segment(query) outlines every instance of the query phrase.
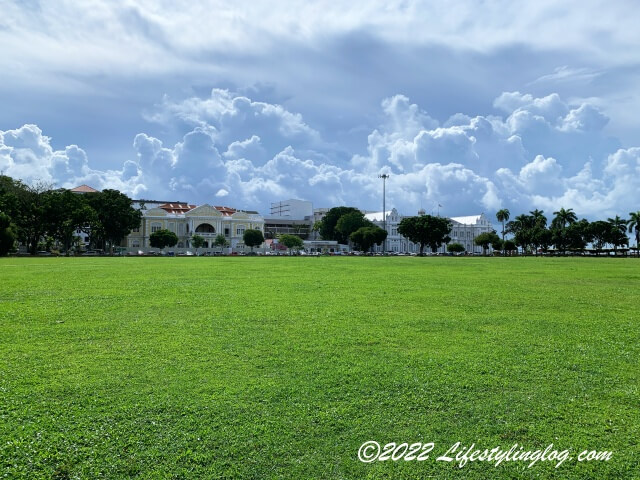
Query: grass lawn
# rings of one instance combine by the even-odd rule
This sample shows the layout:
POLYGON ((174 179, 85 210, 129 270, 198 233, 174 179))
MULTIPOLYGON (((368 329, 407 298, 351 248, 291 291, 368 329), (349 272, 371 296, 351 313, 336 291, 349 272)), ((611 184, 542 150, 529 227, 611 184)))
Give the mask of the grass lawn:
POLYGON ((0 259, 0 479, 78 478, 225 479, 541 478, 610 479, 640 478, 640 298, 640 262, 635 259, 549 258, 255 258, 56 258, 0 259), (551 461, 501 463, 435 461, 457 442, 483 449, 521 445, 527 449, 569 449, 571 458, 556 469, 551 461), (381 443, 435 443, 426 461, 358 461, 358 449, 369 439, 381 443), (582 450, 613 451, 610 461, 577 462, 582 450))

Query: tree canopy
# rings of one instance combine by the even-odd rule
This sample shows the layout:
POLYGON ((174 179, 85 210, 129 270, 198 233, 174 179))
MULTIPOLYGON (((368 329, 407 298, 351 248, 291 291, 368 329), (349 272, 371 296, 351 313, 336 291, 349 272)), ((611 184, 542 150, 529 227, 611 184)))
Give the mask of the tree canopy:
POLYGON ((17 237, 13 229, 10 218, 7 214, 0 212, 0 256, 3 256, 10 252, 13 248, 17 237))
POLYGON ((429 246, 434 251, 438 249, 443 243, 448 243, 450 240, 449 234, 452 228, 450 220, 446 218, 427 215, 420 215, 422 216, 408 217, 402 219, 398 226, 398 232, 413 242, 420 245, 420 255, 423 255, 425 246, 429 246))
POLYGON ((373 226, 364 226, 350 234, 350 240, 361 250, 367 252, 375 245, 383 243, 387 236, 387 231, 375 225, 373 226))
POLYGON ((322 219, 313 226, 318 231, 322 239, 327 240, 335 240, 345 245, 348 241, 348 235, 345 236, 343 233, 336 231, 337 224, 341 217, 347 214, 354 213, 362 214, 359 209, 352 207, 341 206, 332 208, 326 213, 322 219))
POLYGON ((204 237, 201 236, 196 234, 191 237, 191 244, 196 250, 196 254, 198 250, 198 249, 202 247, 203 246, 205 241, 204 237))
POLYGON ((495 249, 499 249, 501 246, 501 240, 499 236, 495 232, 486 232, 482 233, 475 237, 474 242, 477 245, 482 247, 485 255, 490 245, 495 249))
POLYGON ((354 212, 350 212, 345 214, 340 217, 336 225, 335 230, 336 235, 339 239, 339 243, 348 243, 351 234, 364 227, 374 227, 373 223, 364 217, 364 214, 360 211, 356 211, 354 212))
POLYGON ((30 186, 6 176, 0 175, 0 209, 11 218, 19 241, 34 255, 37 251, 39 242, 48 236, 56 240, 67 252, 73 242, 74 234, 78 229, 90 232, 92 243, 97 246, 106 243, 111 247, 118 244, 132 229, 140 226, 141 212, 133 208, 131 200, 125 195, 115 190, 111 190, 81 195, 62 189, 54 189, 51 184, 41 183, 30 186))
POLYGON ((278 236, 278 242, 286 246, 289 250, 302 248, 304 244, 302 239, 296 235, 287 234, 283 234, 278 236))
POLYGON ((149 240, 150 246, 154 248, 164 249, 166 247, 173 247, 178 243, 178 239, 177 235, 173 231, 162 229, 155 232, 151 233, 149 240))
POLYGON ((450 253, 461 253, 465 251, 465 246, 460 243, 454 242, 456 243, 451 243, 447 245, 447 251, 450 253))
POLYGON ((252 249, 260 245, 264 242, 264 238, 263 234, 260 230, 254 229, 247 229, 243 235, 243 239, 244 243, 252 249))
POLYGON ((219 234, 215 237, 214 241, 214 245, 218 247, 223 248, 228 246, 228 242, 226 238, 223 234, 219 234))
POLYGON ((113 250, 113 246, 119 244, 122 239, 131 232, 131 230, 140 226, 142 215, 140 211, 133 208, 131 199, 124 194, 116 190, 106 189, 101 192, 85 194, 89 205, 95 210, 98 222, 91 228, 91 236, 108 243, 111 253, 113 250))

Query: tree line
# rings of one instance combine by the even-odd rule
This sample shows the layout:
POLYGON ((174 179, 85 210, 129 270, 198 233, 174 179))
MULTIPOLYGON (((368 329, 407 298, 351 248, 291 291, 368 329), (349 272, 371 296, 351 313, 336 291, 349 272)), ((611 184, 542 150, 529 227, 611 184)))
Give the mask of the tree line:
POLYGON ((133 208, 131 199, 117 190, 106 189, 101 192, 78 194, 65 189, 54 189, 52 185, 44 183, 29 185, 0 174, 0 255, 5 255, 14 249, 16 241, 22 243, 32 255, 41 250, 47 250, 55 244, 63 251, 68 254, 78 241, 77 232, 83 232, 89 235, 90 247, 112 251, 135 228, 139 227, 141 222, 141 212, 133 208))
POLYGON ((524 252, 536 254, 540 251, 547 251, 552 247, 561 254, 572 253, 583 253, 590 244, 597 255, 604 250, 608 244, 616 254, 618 249, 629 245, 629 239, 626 233, 635 233, 637 251, 640 234, 640 211, 629 213, 629 218, 625 219, 617 215, 606 220, 598 220, 590 222, 586 219, 579 219, 573 209, 561 208, 553 213, 553 217, 550 223, 542 210, 535 209, 527 214, 521 214, 509 221, 510 213, 508 209, 499 210, 496 215, 497 220, 502 223, 502 244, 491 242, 494 249, 503 250, 506 234, 511 234, 513 238, 512 242, 524 252))
MULTIPOLYGON (((511 221, 509 209, 502 209, 497 212, 496 218, 502 225, 502 239, 495 231, 482 233, 473 238, 475 245, 481 246, 485 254, 490 247, 505 254, 515 252, 520 248, 522 252, 536 254, 540 251, 547 251, 552 247, 562 254, 584 252, 590 244, 596 253, 604 251, 606 246, 610 245, 616 254, 619 247, 629 246, 627 232, 635 234, 637 255, 640 236, 640 212, 630 212, 628 220, 617 216, 603 220, 589 221, 585 219, 579 219, 572 209, 560 208, 554 215, 550 223, 542 210, 535 209, 527 214, 520 214, 511 221), (510 240, 504 237, 511 234, 510 240)), ((380 245, 386 238, 387 232, 367 220, 362 212, 356 208, 343 206, 330 209, 324 217, 313 226, 324 240, 335 240, 339 243, 352 245, 366 252, 374 245, 380 245)), ((429 214, 402 218, 398 225, 398 233, 419 246, 421 256, 427 246, 434 252, 447 243, 447 250, 452 253, 465 252, 464 245, 457 243, 449 243, 452 224, 449 219, 429 214)))
POLYGON ((332 240, 336 241, 340 244, 347 244, 365 252, 369 251, 374 245, 379 245, 384 242, 387 236, 387 232, 366 218, 364 214, 358 209, 354 207, 341 206, 332 208, 326 213, 322 219, 314 224, 313 229, 318 232, 323 240, 332 240))

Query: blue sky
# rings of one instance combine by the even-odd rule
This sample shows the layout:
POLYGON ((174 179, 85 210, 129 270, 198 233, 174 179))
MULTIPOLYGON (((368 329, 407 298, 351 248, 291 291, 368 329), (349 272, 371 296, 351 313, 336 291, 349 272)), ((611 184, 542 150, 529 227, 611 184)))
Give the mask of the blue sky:
POLYGON ((27 182, 44 181, 69 188, 85 182, 97 188, 117 188, 134 197, 228 205, 268 212, 269 203, 289 198, 309 199, 319 208, 347 204, 367 209, 381 208, 381 173, 389 173, 386 202, 406 215, 443 205, 439 212, 451 216, 510 209, 513 215, 539 207, 549 214, 560 207, 572 208, 581 216, 599 218, 640 210, 640 89, 640 7, 633 1, 429 1, 305 2, 61 1, 0 1, 0 69, 0 171, 27 182))

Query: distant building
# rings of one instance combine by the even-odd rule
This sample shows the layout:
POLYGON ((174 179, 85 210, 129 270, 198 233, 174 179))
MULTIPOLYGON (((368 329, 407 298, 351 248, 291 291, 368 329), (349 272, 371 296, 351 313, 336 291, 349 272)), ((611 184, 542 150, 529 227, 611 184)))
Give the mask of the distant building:
POLYGON ((482 253, 482 247, 478 246, 474 244, 474 239, 482 233, 488 233, 493 231, 492 225, 489 219, 483 213, 476 215, 457 217, 451 217, 452 226, 452 230, 450 234, 451 239, 451 243, 458 243, 462 244, 467 252, 478 253, 482 253))
POLYGON ((74 193, 82 194, 91 193, 98 193, 99 191, 87 185, 84 184, 69 190, 70 191, 74 193))
MULTIPOLYGON (((457 217, 451 217, 452 229, 450 235, 451 239, 451 243, 461 243, 469 253, 482 253, 482 247, 474 245, 474 240, 479 234, 493 231, 492 224, 482 212, 481 214, 476 215, 457 217)), ((419 245, 413 243, 398 233, 398 225, 406 216, 399 214, 395 208, 386 211, 386 226, 388 234, 386 246, 388 252, 407 253, 419 253, 419 245)), ((365 213, 365 217, 381 228, 384 228, 384 216, 382 211, 378 212, 371 212, 365 213)), ((373 247, 374 252, 382 252, 382 245, 373 247)), ((446 252, 446 247, 443 245, 438 251, 442 253, 446 252)), ((421 209, 417 215, 423 215, 426 213, 421 209)))
POLYGON ((198 206, 181 202, 177 203, 167 203, 147 209, 142 210, 142 221, 140 226, 132 231, 126 238, 126 248, 134 250, 146 250, 150 249, 149 238, 152 233, 165 228, 177 234, 179 240, 176 249, 187 249, 192 248, 191 241, 192 235, 198 235, 204 237, 205 243, 201 250, 214 250, 214 239, 220 234, 224 236, 231 249, 244 249, 243 236, 245 231, 249 229, 256 229, 264 232, 264 219, 256 211, 245 211, 223 206, 211 206, 207 204, 198 206))
POLYGON ((265 238, 270 239, 275 239, 282 234, 290 234, 299 236, 303 239, 308 239, 311 233, 313 224, 313 209, 312 202, 301 200, 292 199, 271 203, 270 216, 264 219, 264 226, 265 238))
MULTIPOLYGON (((78 245, 85 247, 89 245, 90 241, 90 229, 87 225, 84 229, 77 229, 75 235, 78 239, 78 245)), ((97 193, 101 192, 85 184, 76 187, 69 190, 70 191, 77 194, 97 193)))
POLYGON ((132 201, 132 205, 135 209, 140 210, 147 210, 159 207, 166 204, 185 204, 188 202, 178 201, 156 200, 137 199, 132 201))
POLYGON ((276 239, 278 235, 285 234, 297 235, 303 239, 308 239, 312 228, 311 220, 299 220, 269 217, 268 217, 264 219, 264 232, 265 238, 272 239, 276 239))
POLYGON ((285 218, 295 220, 301 220, 310 219, 313 215, 313 207, 312 202, 308 201, 293 199, 271 203, 270 216, 269 218, 285 218))
MULTIPOLYGON (((385 212, 373 212, 365 213, 365 218, 369 220, 381 228, 385 228, 385 217, 386 219, 386 229, 388 233, 386 241, 386 251, 397 253, 418 253, 420 247, 398 233, 398 225, 404 216, 400 215, 397 210, 394 208, 385 212)), ((383 252, 383 244, 372 247, 374 252, 383 252)))

